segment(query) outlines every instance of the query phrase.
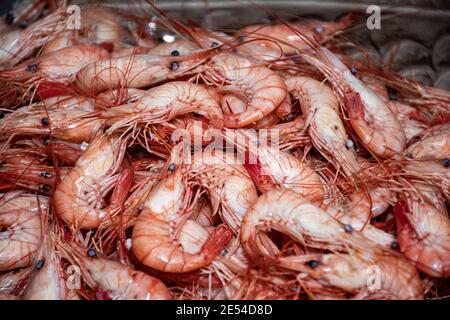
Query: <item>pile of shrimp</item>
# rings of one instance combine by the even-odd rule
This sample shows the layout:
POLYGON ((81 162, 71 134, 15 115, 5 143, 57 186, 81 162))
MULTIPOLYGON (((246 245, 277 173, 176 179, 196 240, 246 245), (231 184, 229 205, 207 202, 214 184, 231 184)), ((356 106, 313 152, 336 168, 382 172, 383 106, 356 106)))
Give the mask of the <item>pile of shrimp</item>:
POLYGON ((148 1, 139 13, 96 5, 80 6, 80 28, 71 28, 73 10, 65 3, 38 0, 7 14, 1 21, 0 82, 1 109, 0 114, 0 299, 394 299, 441 299, 450 293, 447 280, 450 275, 450 92, 425 86, 379 67, 368 59, 355 60, 340 51, 341 33, 358 23, 362 15, 352 12, 335 22, 309 20, 287 23, 275 16, 273 24, 248 26, 237 30, 223 32, 181 23, 148 1))

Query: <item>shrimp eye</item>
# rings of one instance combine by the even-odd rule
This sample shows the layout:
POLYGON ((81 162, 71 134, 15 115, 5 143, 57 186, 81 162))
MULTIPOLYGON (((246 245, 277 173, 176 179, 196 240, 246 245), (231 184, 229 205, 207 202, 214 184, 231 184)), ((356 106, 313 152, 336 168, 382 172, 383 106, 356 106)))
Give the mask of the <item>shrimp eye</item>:
POLYGON ((228 254, 228 250, 227 249, 223 249, 220 251, 220 255, 222 256, 226 256, 228 254))
POLYGON ((40 186, 40 190, 46 193, 49 193, 51 190, 52 189, 50 185, 46 184, 44 184, 40 186))
POLYGON ((346 148, 349 149, 353 148, 354 146, 354 142, 350 139, 348 139, 346 143, 346 148))
POLYGON ((173 172, 176 168, 176 165, 173 163, 171 163, 168 168, 169 172, 173 172))
POLYGON ((33 73, 37 71, 38 67, 37 64, 31 64, 26 67, 27 72, 33 73))
POLYGON ((395 250, 399 250, 400 248, 400 246, 398 242, 397 241, 393 241, 390 246, 391 249, 395 250))
POLYGON ((49 139, 48 138, 44 138, 43 140, 43 144, 46 145, 48 145, 49 141, 49 139))
POLYGON ((291 113, 292 114, 288 114, 286 117, 287 122, 288 121, 292 121, 295 117, 295 115, 291 113))
POLYGON ((175 71, 179 69, 179 63, 175 61, 174 61, 170 63, 170 69, 173 71, 175 71))
POLYGON ((353 75, 355 75, 357 72, 357 68, 353 66, 352 66, 350 70, 353 75))
POLYGON ((388 86, 386 88, 388 93, 389 99, 392 100, 398 100, 398 95, 397 91, 394 91, 396 90, 388 86))
POLYGON ((450 160, 449 158, 445 158, 447 159, 442 160, 442 165, 447 168, 450 166, 450 160))
POLYGON ((412 153, 409 152, 405 154, 406 157, 410 159, 414 158, 413 157, 412 153))
POLYGON ((322 33, 324 30, 325 29, 321 26, 316 26, 314 29, 315 32, 318 33, 322 33))
POLYGON ((40 175, 44 178, 51 178, 51 174, 49 172, 45 171, 43 172, 41 172, 40 175))
POLYGON ((347 224, 347 225, 344 226, 344 231, 347 233, 351 233, 353 231, 353 227, 352 226, 347 224))
POLYGON ((87 250, 87 255, 92 258, 95 258, 97 255, 96 251, 93 249, 91 248, 87 250))
POLYGON ((15 16, 13 12, 8 12, 6 15, 5 19, 5 23, 9 25, 13 23, 15 18, 15 16))
POLYGON ((49 125, 49 118, 45 117, 44 116, 41 120, 42 125, 47 126, 49 125))
POLYGON ((24 29, 28 27, 29 25, 30 24, 26 21, 21 21, 18 26, 20 29, 24 29))
POLYGON ((219 46, 219 43, 215 41, 214 40, 211 44, 212 49, 213 48, 219 46))
POLYGON ((315 260, 310 260, 306 262, 305 265, 311 268, 315 268, 319 266, 320 262, 319 264, 319 261, 315 260))
POLYGON ((35 260, 34 267, 37 270, 43 269, 42 268, 44 265, 45 261, 44 259, 40 259, 36 261, 35 260))
POLYGON ((4 118, 4 112, 0 110, 0 119, 4 118))
POLYGON ((181 53, 177 50, 173 50, 170 54, 173 56, 179 56, 180 54, 181 53))

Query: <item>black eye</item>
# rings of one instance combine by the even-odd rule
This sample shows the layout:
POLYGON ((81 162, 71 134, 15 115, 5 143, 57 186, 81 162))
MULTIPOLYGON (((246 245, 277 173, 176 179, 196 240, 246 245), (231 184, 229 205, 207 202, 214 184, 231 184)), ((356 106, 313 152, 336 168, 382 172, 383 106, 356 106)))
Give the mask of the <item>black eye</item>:
POLYGON ((223 248, 220 252, 221 257, 222 256, 226 256, 228 254, 228 250, 224 249, 223 248))
POLYGON ((219 43, 215 41, 214 40, 211 44, 212 49, 213 48, 219 46, 219 43))
POLYGON ((179 56, 180 54, 181 53, 177 50, 173 50, 170 54, 173 56, 179 56))
POLYGON ((5 19, 5 23, 9 25, 13 23, 15 18, 15 16, 13 12, 8 12, 6 15, 5 19))
POLYGON ((442 165, 447 168, 450 166, 450 160, 449 158, 445 158, 447 159, 442 160, 442 165))
POLYGON ((413 157, 412 153, 409 152, 405 154, 406 157, 410 159, 413 159, 413 157))
POLYGON ((397 241, 393 241, 390 246, 391 248, 391 249, 395 250, 399 250, 400 248, 400 246, 398 242, 397 241))
POLYGON ((176 165, 173 163, 171 163, 168 168, 169 172, 173 172, 176 168, 176 165))
POLYGON ((179 68, 179 63, 175 61, 174 61, 170 63, 170 69, 173 71, 177 71, 179 68))
POLYGON ((44 259, 40 259, 36 261, 35 260, 34 267, 36 270, 40 270, 44 265, 45 260, 44 259))
POLYGON ((32 73, 36 72, 38 68, 37 64, 30 64, 32 65, 28 65, 26 69, 28 73, 29 72, 32 73))
POLYGON ((29 23, 26 21, 21 21, 18 26, 20 29, 24 29, 28 27, 29 23))
POLYGON ((41 120, 42 125, 47 126, 49 125, 49 118, 45 117, 44 116, 41 120))
POLYGON ((49 143, 49 139, 48 138, 44 138, 43 140, 43 144, 46 145, 50 144, 49 143))
POLYGON ((45 178, 51 178, 51 174, 49 172, 45 171, 46 172, 41 172, 40 175, 45 178))
POLYGON ((3 111, 0 110, 0 119, 4 118, 4 114, 5 115, 3 111))
POLYGON ((40 186, 40 190, 46 193, 49 193, 51 190, 51 186, 47 184, 44 184, 40 186))
POLYGON ((315 260, 310 260, 308 261, 304 264, 311 268, 315 268, 319 266, 320 262, 319 264, 319 261, 315 260))
POLYGON ((353 231, 353 227, 352 226, 348 224, 349 225, 345 225, 344 227, 344 231, 348 233, 351 233, 353 231))
POLYGON ((357 72, 357 68, 353 66, 352 66, 350 70, 353 75, 355 75, 357 72))
POLYGON ((97 255, 96 251, 93 249, 91 248, 87 250, 87 255, 92 258, 95 258, 97 255))

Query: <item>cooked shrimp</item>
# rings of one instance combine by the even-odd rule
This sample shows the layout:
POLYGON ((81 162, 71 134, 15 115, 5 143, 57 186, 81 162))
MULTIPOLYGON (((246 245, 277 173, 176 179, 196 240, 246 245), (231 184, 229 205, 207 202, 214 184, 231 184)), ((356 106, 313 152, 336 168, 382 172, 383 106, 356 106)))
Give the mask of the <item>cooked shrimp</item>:
POLYGON ((288 27, 286 24, 264 25, 252 25, 241 29, 240 33, 244 35, 245 39, 257 39, 256 44, 279 51, 281 46, 282 52, 287 55, 294 54, 300 50, 309 48, 303 37, 298 36, 299 32, 307 35, 316 39, 322 43, 332 38, 337 33, 351 26, 355 20, 356 14, 350 13, 339 21, 335 22, 327 22, 315 20, 306 20, 295 23, 290 23, 288 27), (267 39, 265 42, 263 39, 267 39))
POLYGON ((24 291, 23 299, 28 300, 63 300, 67 299, 67 290, 61 264, 60 258, 56 252, 54 242, 52 231, 48 233, 44 234, 41 249, 36 258, 34 264, 34 271, 30 276, 25 293, 24 291))
POLYGON ((64 11, 63 7, 43 19, 35 22, 27 28, 23 30, 14 30, 2 35, 0 42, 0 69, 7 67, 11 67, 30 55, 34 50, 57 36, 59 32, 63 31, 66 25, 65 20, 64 11))
POLYGON ((193 155, 194 159, 188 170, 189 170, 190 181, 206 189, 211 202, 214 214, 218 211, 223 220, 232 230, 237 235, 244 215, 257 198, 257 194, 255 186, 252 180, 248 175, 244 167, 234 161, 234 154, 229 154, 215 149, 214 152, 205 152, 193 155))
POLYGON ((4 194, 1 195, 0 202, 0 223, 1 227, 0 238, 0 270, 4 271, 29 266, 33 261, 41 242, 41 218, 48 209, 48 200, 46 197, 27 194, 18 191, 4 194))
MULTIPOLYGON (((230 240, 231 234, 229 230, 223 226, 216 227, 213 231, 201 245, 187 247, 183 246, 178 237, 181 228, 189 218, 185 213, 188 207, 190 193, 183 176, 182 170, 178 169, 163 180, 152 189, 145 201, 143 209, 134 226, 132 236, 132 249, 137 259, 145 265, 164 272, 186 272, 198 269, 210 264, 219 252, 230 240)), ((196 231, 189 233, 198 236, 208 234, 205 228, 195 223, 196 231)))
POLYGON ((52 135, 52 137, 69 142, 73 142, 77 143, 88 142, 97 134, 104 121, 98 118, 90 119, 85 117, 94 111, 94 106, 89 100, 83 97, 63 97, 65 98, 55 102, 55 99, 45 100, 43 102, 18 109, 0 120, 0 134, 8 138, 18 135, 23 136, 45 136, 52 135))
MULTIPOLYGON (((124 151, 124 147, 119 139, 105 135, 101 135, 94 139, 87 149, 79 159, 76 164, 57 186, 54 195, 54 208, 57 215, 66 222, 69 226, 82 229, 91 228, 97 228, 104 219, 105 219, 116 204, 112 203, 107 207, 105 203, 105 197, 114 187, 119 180, 120 174, 118 173, 122 162, 124 151)), ((117 185, 118 189, 123 186, 117 185)), ((128 191, 121 190, 123 193, 128 191)))
POLYGON ((134 270, 129 267, 118 262, 105 257, 98 252, 91 248, 84 248, 80 245, 75 243, 66 243, 61 239, 57 244, 57 248, 62 252, 63 256, 73 264, 79 267, 84 281, 95 293, 97 299, 101 300, 105 299, 120 300, 168 300, 172 299, 170 292, 163 282, 158 279, 143 272, 134 270))
POLYGON ((308 287, 308 291, 318 290, 319 295, 324 289, 337 288, 353 295, 352 299, 394 299, 398 300, 423 299, 424 290, 417 271, 413 265, 399 256, 384 254, 376 250, 371 250, 366 253, 351 252, 351 254, 311 254, 300 256, 281 257, 276 259, 278 266, 300 272, 298 278, 300 282, 308 287))
POLYGON ((307 54, 301 55, 304 59, 319 69, 328 79, 344 104, 344 108, 347 112, 349 116, 351 125, 363 144, 368 150, 381 157, 390 157, 403 151, 406 146, 406 137, 402 126, 400 122, 389 108, 386 102, 355 76, 351 72, 339 59, 339 58, 326 48, 320 47, 316 50, 317 58, 307 54))
POLYGON ((111 125, 109 133, 121 128, 133 129, 138 124, 144 125, 172 120, 176 116, 192 112, 202 115, 210 121, 213 126, 222 127, 223 119, 222 110, 216 101, 204 87, 187 82, 173 81, 153 88, 145 92, 145 94, 135 102, 130 104, 109 108, 102 113, 101 117, 106 118, 111 125))
POLYGON ((92 93, 96 93, 102 91, 121 87, 134 88, 140 88, 156 84, 165 81, 174 79, 188 72, 204 61, 203 54, 194 54, 190 55, 180 56, 157 56, 140 54, 136 54, 131 56, 107 59, 94 62, 82 68, 76 75, 75 85, 81 92, 92 93))
POLYGON ((225 127, 236 128, 247 126, 261 119, 269 114, 273 111, 286 99, 287 93, 286 86, 282 78, 270 69, 263 66, 258 66, 257 63, 245 57, 239 55, 227 53, 222 53, 213 57, 210 65, 200 67, 200 70, 204 69, 204 78, 211 82, 221 86, 225 89, 237 91, 241 91, 248 98, 246 111, 236 114, 225 116, 224 123, 225 127))
POLYGON ((32 267, 26 267, 28 268, 16 269, 11 271, 5 272, 0 275, 0 293, 19 295, 22 294, 23 290, 25 286, 29 276, 32 271, 32 267))
POLYGON ((307 118, 306 122, 309 127, 309 131, 313 144, 338 170, 342 167, 346 175, 350 177, 359 171, 360 167, 356 153, 353 147, 349 143, 349 139, 344 126, 339 116, 339 101, 330 88, 324 84, 314 79, 305 77, 294 77, 286 80, 288 89, 296 98, 300 100, 300 104, 307 118))
POLYGON ((36 82, 40 81, 55 82, 67 84, 73 81, 77 72, 85 66, 98 60, 106 59, 110 54, 104 49, 97 46, 86 44, 82 44, 61 49, 34 59, 29 60, 18 66, 12 69, 4 70, 0 72, 0 77, 9 81, 21 81, 36 82))
POLYGON ((329 214, 310 202, 299 194, 290 190, 283 190, 279 189, 265 192, 248 210, 242 222, 241 233, 241 243, 247 253, 253 257, 272 255, 278 253, 278 250, 273 243, 269 244, 261 241, 261 235, 270 229, 284 233, 290 236, 297 241, 312 247, 335 249, 348 245, 355 246, 361 245, 368 242, 357 231, 349 230, 347 227, 336 220, 329 214))
POLYGON ((249 158, 245 164, 245 167, 254 180, 261 192, 267 191, 276 186, 292 190, 319 204, 323 203, 322 202, 324 191, 323 184, 319 175, 314 170, 291 154, 282 151, 270 145, 265 145, 261 143, 257 144, 257 138, 249 132, 241 130, 227 130, 225 133, 225 138, 238 147, 243 153, 248 152, 249 158))
POLYGON ((424 200, 420 200, 409 197, 399 201, 394 209, 398 234, 398 241, 400 245, 401 251, 407 258, 414 262, 419 270, 433 277, 448 277, 450 274, 450 221, 446 212, 440 212, 431 202, 424 200))

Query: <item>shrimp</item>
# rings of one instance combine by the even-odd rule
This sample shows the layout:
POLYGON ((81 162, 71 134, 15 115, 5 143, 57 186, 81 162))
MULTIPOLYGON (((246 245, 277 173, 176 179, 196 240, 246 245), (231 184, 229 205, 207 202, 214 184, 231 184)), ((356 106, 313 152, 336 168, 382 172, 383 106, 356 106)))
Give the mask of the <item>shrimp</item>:
POLYGON ((447 213, 439 210, 430 201, 416 199, 412 197, 407 197, 399 201, 393 210, 395 215, 399 242, 401 251, 407 258, 414 262, 419 270, 433 277, 448 277, 450 274, 450 221, 447 213))
POLYGON ((294 77, 286 80, 286 82, 289 92, 293 93, 299 100, 304 113, 308 116, 306 121, 309 126, 309 131, 313 144, 325 158, 335 165, 338 170, 342 167, 346 176, 350 177, 361 170, 355 150, 349 144, 349 139, 344 126, 339 116, 339 102, 337 98, 329 87, 314 79, 305 77, 294 77))
POLYGON ((106 299, 117 300, 170 300, 172 297, 166 285, 160 280, 143 272, 134 270, 131 268, 116 261, 107 258, 92 248, 85 248, 81 245, 74 242, 68 243, 61 239, 57 240, 57 247, 64 257, 74 265, 79 267, 84 281, 95 293, 97 299, 102 300, 106 299))
POLYGON ((20 81, 28 83, 38 83, 44 81, 51 83, 61 83, 67 85, 73 81, 77 72, 85 66, 98 60, 106 59, 110 54, 104 49, 95 45, 83 44, 73 46, 61 49, 34 59, 29 60, 14 68, 0 71, 0 78, 10 81, 20 81))
POLYGON ((254 180, 261 192, 265 192, 277 186, 286 189, 292 190, 321 205, 323 199, 324 189, 323 184, 319 175, 314 170, 291 154, 281 151, 274 147, 260 143, 254 144, 258 141, 255 135, 242 130, 228 130, 224 133, 226 139, 237 146, 241 151, 246 152, 249 156, 247 161, 245 167, 254 180))
POLYGON ((290 190, 286 190, 279 189, 265 192, 248 210, 242 222, 240 238, 243 247, 247 253, 252 257, 264 256, 277 254, 278 250, 273 243, 269 244, 261 241, 261 235, 270 229, 282 232, 290 236, 295 240, 312 247, 332 249, 338 249, 344 246, 357 246, 367 243, 367 240, 356 231, 350 230, 343 224, 334 219, 331 215, 319 208, 297 193, 290 190))
POLYGON ((194 53, 190 55, 180 56, 157 56, 142 54, 135 54, 130 56, 100 60, 92 63, 84 67, 77 73, 75 81, 75 86, 79 91, 89 93, 97 93, 102 91, 121 87, 134 88, 141 88, 156 84, 165 81, 174 79, 189 72, 200 64, 204 62, 205 58, 203 53, 194 53))
POLYGON ((192 112, 199 114, 207 118, 211 124, 220 128, 223 122, 223 116, 221 108, 215 100, 204 87, 187 82, 173 81, 153 88, 145 92, 145 94, 134 103, 109 108, 101 114, 100 118, 106 118, 111 125, 109 132, 125 127, 129 130, 140 124, 144 125, 172 120, 176 116, 192 112))
POLYGON ((59 33, 63 31, 66 25, 66 19, 63 13, 65 9, 61 8, 41 20, 35 22, 24 30, 13 30, 2 35, 0 42, 0 69, 4 69, 15 65, 28 56, 37 48, 56 37, 59 33))
POLYGON ((92 119, 84 118, 95 110, 93 104, 87 99, 83 97, 66 97, 60 101, 52 99, 18 109, 0 120, 0 138, 6 137, 11 139, 11 136, 46 136, 50 135, 55 138, 70 142, 79 143, 91 141, 103 125, 104 121, 96 118, 92 119))
MULTIPOLYGON (((0 178, 2 182, 1 189, 23 189, 35 191, 44 194, 50 194, 55 185, 57 174, 55 167, 41 164, 36 164, 32 162, 24 162, 25 163, 13 164, 5 164, 0 167, 0 178)), ((58 171, 59 176, 63 176, 67 174, 69 168, 60 168, 59 173, 58 171)))
POLYGON ((240 113, 231 115, 226 115, 224 119, 224 126, 231 128, 240 128, 251 124, 259 120, 273 112, 280 104, 284 102, 287 96, 286 85, 281 77, 267 67, 255 65, 255 62, 245 57, 235 54, 225 53, 221 53, 212 58, 210 65, 200 67, 199 70, 204 70, 202 77, 218 86, 224 86, 222 90, 227 90, 242 91, 244 95, 248 98, 246 111, 240 113))
POLYGON ((0 195, 0 223, 1 227, 0 238, 0 270, 5 271, 28 266, 32 263, 41 243, 42 236, 41 217, 48 209, 48 200, 46 197, 27 194, 23 194, 23 192, 17 191, 0 195))
POLYGON ((32 267, 26 267, 28 268, 16 269, 0 274, 0 293, 8 294, 21 295, 25 286, 27 282, 28 278, 32 271, 32 267))
POLYGON ((144 207, 137 219, 132 232, 132 249, 137 259, 145 265, 164 272, 189 272, 203 267, 210 264, 215 258, 218 253, 230 240, 231 232, 223 225, 216 227, 208 237, 204 227, 192 221, 195 226, 195 232, 189 233, 195 235, 204 235, 207 239, 200 245, 187 247, 182 245, 178 237, 181 228, 189 218, 185 213, 187 208, 190 196, 187 188, 185 179, 181 169, 177 169, 153 188, 145 200, 144 207))
POLYGON ((308 287, 307 291, 316 290, 322 292, 327 289, 337 288, 353 295, 352 299, 385 299, 414 300, 423 299, 424 290, 418 273, 413 265, 398 255, 390 255, 384 254, 378 250, 370 250, 366 253, 353 252, 349 254, 309 254, 301 256, 293 256, 276 258, 277 266, 299 272, 298 277, 300 283, 308 287))
POLYGON ((214 152, 206 152, 194 154, 194 159, 188 170, 190 179, 194 183, 206 189, 210 199, 214 214, 218 211, 223 220, 231 229, 237 235, 244 215, 257 198, 256 187, 243 166, 233 162, 235 156, 215 149, 214 152))
POLYGON ((322 43, 332 38, 337 33, 351 26, 354 22, 356 17, 356 13, 350 13, 339 21, 335 22, 327 22, 315 20, 306 20, 296 23, 290 23, 288 27, 286 24, 264 25, 254 25, 248 26, 240 30, 240 33, 244 35, 244 40, 257 39, 256 44, 268 48, 279 51, 281 46, 282 52, 286 55, 292 55, 303 49, 307 49, 308 45, 304 38, 299 36, 298 32, 305 34, 316 39, 322 43))
POLYGON ((83 229, 90 228, 97 228, 103 220, 107 217, 117 204, 112 202, 108 208, 105 203, 105 197, 108 193, 116 184, 122 194, 128 191, 120 189, 125 188, 130 181, 122 181, 123 185, 120 185, 120 176, 119 171, 124 154, 124 143, 115 137, 104 135, 99 135, 92 142, 84 153, 78 160, 76 164, 61 181, 57 186, 53 196, 55 213, 71 227, 83 229))
POLYGON ((29 300, 67 300, 67 290, 60 259, 55 250, 55 246, 52 231, 48 233, 44 234, 40 252, 37 255, 34 265, 34 271, 30 276, 27 286, 22 299, 29 300))
POLYGON ((333 203, 328 205, 326 210, 329 214, 342 223, 353 228, 354 229, 360 231, 366 238, 375 243, 386 248, 390 248, 396 242, 394 236, 375 227, 370 224, 372 205, 370 195, 363 191, 358 191, 350 195, 347 203, 340 204, 333 203))
POLYGON ((382 99, 366 85, 351 73, 351 71, 341 62, 337 56, 327 49, 319 46, 315 51, 316 58, 309 54, 301 54, 305 60, 319 69, 327 78, 333 86, 344 105, 344 108, 348 113, 351 125, 365 147, 371 152, 381 157, 391 157, 403 151, 406 146, 406 137, 402 126, 400 122, 389 108, 387 103, 382 99))

